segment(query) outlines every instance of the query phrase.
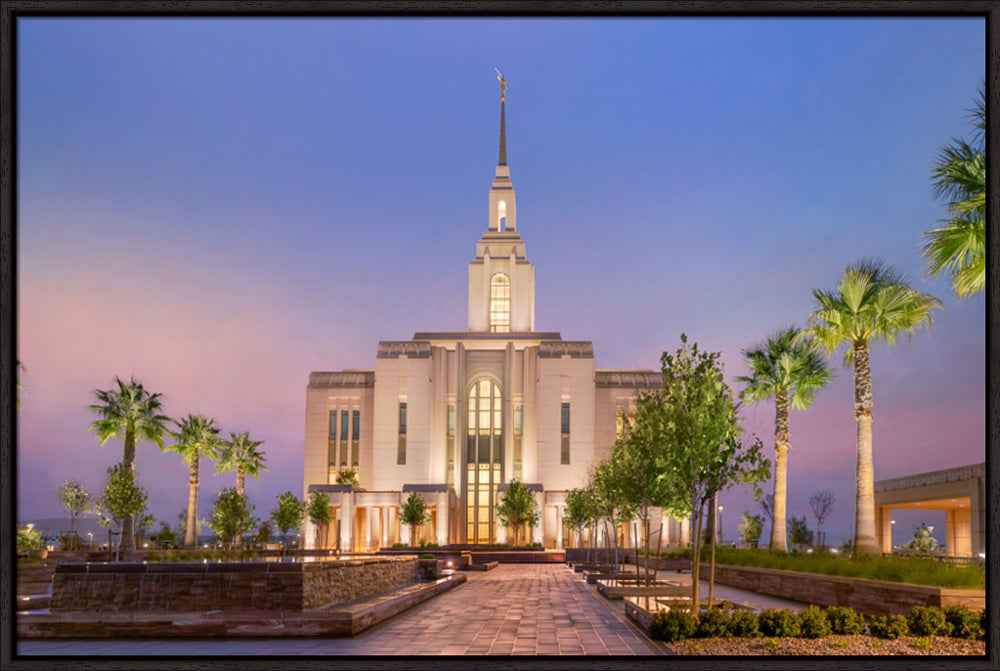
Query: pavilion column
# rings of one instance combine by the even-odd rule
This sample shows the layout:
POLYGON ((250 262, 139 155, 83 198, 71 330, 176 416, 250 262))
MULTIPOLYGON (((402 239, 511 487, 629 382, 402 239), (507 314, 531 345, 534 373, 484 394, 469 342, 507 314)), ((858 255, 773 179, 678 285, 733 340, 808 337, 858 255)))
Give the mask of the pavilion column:
POLYGON ((979 478, 970 490, 970 528, 971 556, 977 557, 986 551, 985 536, 986 527, 984 502, 986 497, 983 489, 985 478, 979 478))
POLYGON ((891 552, 893 547, 892 538, 891 509, 882 506, 876 508, 875 515, 875 524, 877 539, 877 546, 880 552, 891 552))

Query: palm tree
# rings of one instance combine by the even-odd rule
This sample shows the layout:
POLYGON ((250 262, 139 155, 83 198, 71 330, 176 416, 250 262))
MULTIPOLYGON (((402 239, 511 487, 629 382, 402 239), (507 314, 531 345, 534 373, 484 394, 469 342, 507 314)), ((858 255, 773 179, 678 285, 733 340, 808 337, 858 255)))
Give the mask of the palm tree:
POLYGON ((214 424, 214 419, 208 419, 201 415, 189 415, 183 420, 176 423, 179 428, 177 432, 171 432, 177 442, 165 448, 178 452, 189 467, 189 489, 184 543, 187 547, 197 543, 196 526, 198 492, 200 485, 200 456, 216 459, 223 442, 217 436, 219 430, 214 424))
MULTIPOLYGON (((241 434, 231 433, 231 440, 224 443, 217 466, 216 472, 235 470, 237 478, 236 485, 236 490, 239 495, 243 496, 245 492, 245 475, 248 474, 255 478, 259 478, 261 470, 266 470, 264 453, 258 451, 257 447, 263 442, 250 440, 248 431, 241 434)), ((242 536, 235 540, 235 551, 239 552, 242 545, 242 536)))
MULTIPOLYGON (((116 376, 117 389, 93 391, 99 403, 88 407, 101 417, 92 423, 88 430, 96 430, 99 444, 103 447, 112 436, 124 439, 123 465, 135 472, 136 445, 138 440, 156 443, 162 450, 163 436, 170 418, 161 413, 161 395, 157 393, 149 394, 140 383, 133 378, 126 384, 116 376)), ((134 520, 129 518, 123 521, 121 533, 125 541, 125 551, 134 550, 134 520)))
POLYGON ((256 479, 260 478, 260 472, 266 470, 264 453, 257 450, 263 441, 250 441, 248 431, 241 434, 231 433, 231 440, 223 443, 222 451, 220 453, 216 473, 236 470, 236 490, 241 496, 245 494, 245 476, 250 475, 256 479))
POLYGON ((812 404, 815 393, 832 379, 832 373, 811 338, 796 339, 800 331, 793 326, 775 332, 765 342, 741 351, 751 372, 751 376, 740 376, 735 379, 745 384, 742 396, 754 402, 770 398, 775 399, 775 469, 772 524, 770 546, 772 550, 787 551, 786 531, 787 457, 790 446, 789 421, 789 409, 806 409, 812 404))
POLYGON ((924 232, 921 255, 928 261, 929 273, 936 275, 946 272, 950 278, 954 290, 961 298, 983 290, 985 282, 985 249, 986 171, 985 148, 985 89, 979 88, 977 105, 969 111, 975 128, 972 146, 964 140, 953 139, 951 145, 941 148, 932 169, 932 179, 936 196, 948 201, 949 219, 944 220, 944 226, 924 232))
POLYGON ((869 346, 872 339, 891 345, 901 333, 910 336, 921 327, 931 327, 931 310, 943 307, 937 298, 913 289, 896 270, 880 261, 862 260, 848 267, 834 291, 813 290, 816 306, 809 318, 811 326, 803 331, 800 337, 812 336, 830 355, 845 343, 844 366, 853 364, 857 453, 854 551, 870 554, 877 552, 875 534, 874 477, 872 443, 872 414, 873 404, 869 355, 869 346))

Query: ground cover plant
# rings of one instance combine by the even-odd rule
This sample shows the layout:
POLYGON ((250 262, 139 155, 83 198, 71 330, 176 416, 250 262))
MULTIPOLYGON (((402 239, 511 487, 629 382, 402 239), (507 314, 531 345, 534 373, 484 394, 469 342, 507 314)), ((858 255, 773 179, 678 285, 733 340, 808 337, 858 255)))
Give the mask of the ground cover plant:
POLYGON ((703 611, 698 619, 685 607, 654 614, 649 631, 651 639, 665 641, 669 650, 679 655, 801 655, 961 655, 982 656, 986 654, 984 637, 985 611, 974 612, 962 607, 951 607, 952 618, 961 618, 977 631, 980 640, 940 634, 920 634, 920 628, 909 630, 909 621, 926 622, 928 628, 944 622, 944 630, 950 631, 943 608, 913 608, 908 619, 898 615, 869 618, 868 625, 862 615, 847 607, 832 607, 821 610, 812 605, 797 615, 791 611, 774 609, 759 614, 748 610, 737 609, 726 619, 725 609, 714 608, 703 611), (724 621, 727 629, 723 632, 720 626, 724 621))
POLYGON ((731 548, 718 548, 716 559, 718 563, 814 573, 953 588, 985 588, 985 564, 976 562, 960 563, 946 563, 923 557, 868 557, 864 555, 854 557, 823 552, 811 553, 789 553, 731 548))

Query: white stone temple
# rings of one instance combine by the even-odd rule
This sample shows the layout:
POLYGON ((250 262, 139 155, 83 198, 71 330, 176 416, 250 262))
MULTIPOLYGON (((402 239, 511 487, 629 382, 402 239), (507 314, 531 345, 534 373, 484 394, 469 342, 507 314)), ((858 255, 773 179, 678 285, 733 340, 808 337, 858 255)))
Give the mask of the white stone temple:
MULTIPOLYGON (((541 513, 541 523, 531 531, 531 541, 552 549, 590 544, 562 525, 562 514, 567 491, 585 485, 591 467, 608 454, 620 428, 619 415, 632 409, 638 391, 662 386, 660 371, 597 369, 591 341, 564 341, 558 332, 536 330, 534 269, 519 231, 515 193, 506 155, 504 82, 501 78, 499 157, 489 194, 487 223, 468 265, 468 330, 417 332, 411 340, 379 342, 373 368, 311 373, 307 387, 303 496, 315 490, 328 493, 336 519, 318 545, 349 552, 373 550, 400 542, 484 544, 506 542, 509 530, 498 523, 493 507, 512 478, 530 485, 541 513), (428 504, 432 520, 421 528, 419 539, 411 539, 409 526, 399 523, 399 506, 414 491, 428 504), (356 472, 359 486, 336 484, 337 474, 345 469, 356 472)), ((663 546, 688 542, 688 523, 662 517, 663 546)), ((316 532, 307 520, 302 531, 307 549, 317 547, 316 532)))

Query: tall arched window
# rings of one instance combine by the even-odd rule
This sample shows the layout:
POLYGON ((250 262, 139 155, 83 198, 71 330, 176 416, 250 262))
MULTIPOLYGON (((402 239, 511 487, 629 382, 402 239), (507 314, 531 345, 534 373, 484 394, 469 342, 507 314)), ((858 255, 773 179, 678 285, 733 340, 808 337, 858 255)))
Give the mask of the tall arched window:
POLYGON ((466 538, 468 543, 493 543, 494 509, 497 487, 502 477, 501 466, 503 458, 502 397, 498 383, 483 377, 472 385, 467 400, 468 413, 466 463, 466 507, 467 533, 466 538))
POLYGON ((510 332, 510 281, 506 274, 498 273, 491 278, 490 289, 489 327, 491 332, 510 332))
POLYGON ((506 205, 505 201, 501 200, 498 204, 497 211, 497 231, 505 231, 506 215, 506 205))

